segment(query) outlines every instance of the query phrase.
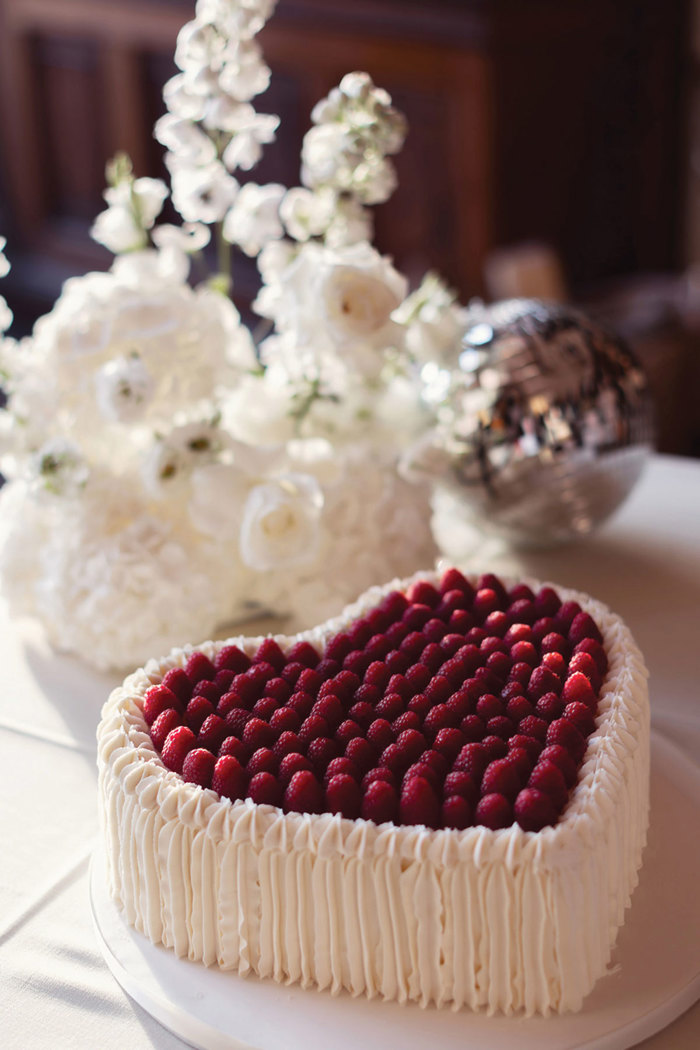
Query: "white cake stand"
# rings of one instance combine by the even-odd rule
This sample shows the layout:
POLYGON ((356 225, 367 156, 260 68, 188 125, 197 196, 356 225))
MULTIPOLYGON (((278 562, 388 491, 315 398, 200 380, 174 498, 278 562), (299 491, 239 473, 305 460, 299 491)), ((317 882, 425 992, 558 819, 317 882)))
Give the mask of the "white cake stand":
POLYGON ((663 737, 652 734, 652 802, 649 840, 637 890, 616 947, 610 973, 600 980, 579 1013, 547 1018, 514 1018, 399 1004, 280 985, 270 980, 243 978, 179 958, 163 947, 157 947, 127 925, 107 892, 103 856, 95 854, 91 871, 91 906, 102 950, 114 977, 129 995, 167 1029, 198 1050, 388 1050, 424 1050, 428 1047, 455 1050, 622 1050, 661 1030, 700 998, 700 909, 696 901, 700 876, 700 770, 663 737))

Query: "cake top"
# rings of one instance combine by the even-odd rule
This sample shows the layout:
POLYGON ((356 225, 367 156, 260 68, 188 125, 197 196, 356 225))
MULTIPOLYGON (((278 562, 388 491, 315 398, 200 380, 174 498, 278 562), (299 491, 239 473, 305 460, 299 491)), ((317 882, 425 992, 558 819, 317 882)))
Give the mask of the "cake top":
POLYGON ((186 781, 214 791, 233 802, 243 798, 299 813, 338 813, 347 818, 435 828, 507 827, 516 822, 527 832, 555 824, 565 808, 595 722, 599 697, 608 662, 599 627, 575 600, 563 602, 552 587, 507 586, 491 573, 472 583, 456 569, 448 569, 438 581, 416 578, 405 591, 393 590, 325 640, 323 649, 301 639, 283 650, 273 638, 263 639, 252 654, 234 644, 219 646, 211 659, 199 649, 191 653, 183 667, 171 667, 143 696, 143 715, 164 765, 186 781))

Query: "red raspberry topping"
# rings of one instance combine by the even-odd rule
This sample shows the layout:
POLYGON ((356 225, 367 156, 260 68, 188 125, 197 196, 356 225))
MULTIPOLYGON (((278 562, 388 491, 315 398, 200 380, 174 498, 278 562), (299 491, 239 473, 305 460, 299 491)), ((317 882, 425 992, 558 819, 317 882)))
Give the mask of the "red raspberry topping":
POLYGON ((296 732, 300 727, 302 720, 298 712, 290 707, 281 707, 274 711, 270 718, 270 724, 273 729, 280 732, 289 731, 296 732))
POLYGON ((278 760, 291 753, 299 753, 304 751, 304 745, 295 731, 285 730, 279 736, 272 749, 278 760))
POLYGON ((414 776, 403 783, 399 806, 400 822, 406 824, 416 824, 434 828, 439 827, 441 822, 440 804, 437 795, 429 781, 425 778, 420 776, 414 776))
POLYGON ((324 776, 324 782, 327 784, 331 777, 340 774, 345 774, 351 776, 359 783, 361 776, 360 771, 356 763, 344 756, 340 756, 331 760, 328 764, 324 776))
POLYGON ((153 744, 157 751, 162 751, 166 739, 169 733, 181 723, 181 716, 177 710, 171 708, 161 713, 151 727, 150 734, 153 744))
POLYGON ((586 740, 573 723, 563 718, 550 722, 546 735, 546 744, 559 744, 567 749, 577 763, 582 759, 586 746, 586 740))
POLYGON ((183 709, 191 697, 192 693, 192 683, 182 668, 173 668, 166 672, 163 678, 162 686, 170 689, 177 697, 183 709))
POLYGON ((211 785, 212 789, 221 796, 229 798, 232 802, 245 797, 248 781, 246 773, 237 758, 232 755, 225 754, 216 759, 211 785))
POLYGON ((194 748, 188 752, 183 761, 181 774, 184 781, 200 785, 202 787, 207 788, 211 786, 216 759, 212 753, 204 748, 194 748))
POLYGON ((467 772, 460 770, 454 770, 446 776, 443 787, 443 793, 446 798, 456 795, 459 795, 466 799, 470 804, 472 811, 478 800, 479 796, 479 788, 473 777, 467 772))
POLYGON ((232 644, 223 646, 218 652, 214 661, 214 665, 217 671, 228 670, 238 673, 242 673, 248 669, 251 663, 250 658, 237 646, 232 644))
POLYGON ((453 770, 462 770, 470 774, 475 782, 480 783, 489 760, 486 750, 482 743, 468 743, 462 748, 453 765, 453 770))
POLYGON ((242 737, 247 722, 251 720, 253 716, 250 712, 242 708, 233 708, 226 713, 225 720, 228 733, 232 735, 242 737))
POLYGON ((216 714, 210 714, 203 722, 198 735, 198 746, 209 749, 213 754, 217 753, 223 741, 228 734, 228 731, 225 720, 216 714))
POLYGON ((388 768, 379 766, 372 769, 363 776, 361 783, 361 788, 364 795, 369 784, 377 780, 382 780, 396 788, 396 775, 388 768))
POLYGON ((541 761, 548 760, 552 762, 562 771, 568 788, 570 788, 575 784, 577 775, 577 768, 575 763, 567 749, 558 744, 548 745, 542 749, 539 757, 541 761))
POLYGON ((593 715, 591 708, 582 703, 576 702, 571 702, 564 708, 563 717, 573 723, 576 727, 584 736, 588 736, 593 730, 595 725, 593 715))
POLYGON ((398 800, 395 788, 383 779, 376 779, 368 784, 364 792, 361 807, 361 815, 363 819, 372 821, 377 824, 393 821, 397 813, 398 800))
POLYGON ((253 663, 259 665, 265 663, 271 666, 278 674, 287 662, 287 657, 282 651, 278 643, 272 638, 268 637, 262 641, 253 659, 253 663))
POLYGON ((368 739, 359 737, 350 740, 347 744, 345 750, 345 756, 349 758, 355 762, 360 770, 364 773, 371 768, 376 759, 379 750, 368 739))
POLYGON ((167 709, 173 709, 177 710, 181 708, 180 701, 174 692, 161 684, 150 687, 145 693, 143 707, 143 713, 146 723, 150 728, 159 716, 167 709))
POLYGON ((345 818, 354 819, 360 816, 362 797, 361 791, 357 782, 352 776, 341 773, 331 777, 327 784, 325 796, 326 809, 332 813, 339 813, 345 818))
POLYGON ((313 771, 312 763, 306 757, 299 753, 289 753, 280 760, 278 777, 283 787, 286 787, 294 774, 300 771, 313 771))
POLYGON ((275 731, 265 722, 258 718, 253 717, 249 719, 246 724, 242 736, 243 741, 254 751, 262 747, 272 747, 275 741, 275 731))
POLYGON ((589 679, 582 672, 574 672, 567 679, 562 690, 562 700, 567 704, 573 702, 578 702, 589 707, 594 707, 597 700, 596 694, 589 679))
POLYGON ((482 796, 477 805, 474 816, 474 823, 495 830, 507 827, 513 822, 513 810, 510 802, 503 795, 495 793, 482 796))
POLYGON ((494 760, 489 764, 484 772, 481 783, 482 796, 494 793, 500 794, 512 800, 518 792, 522 786, 520 773, 511 757, 494 760))
POLYGON ((534 602, 538 618, 549 617, 554 617, 561 606, 561 602, 555 591, 549 587, 542 587, 534 598, 534 602))
POLYGON ((221 694, 213 681, 202 680, 195 685, 192 692, 193 698, 200 696, 204 697, 211 702, 215 709, 221 694))
POLYGON ((608 661, 606 653, 601 644, 589 638, 585 638, 580 642, 575 645, 573 653, 587 653, 593 658, 595 662, 601 677, 604 677, 608 669, 608 661))
POLYGON ((528 779, 527 786, 549 795, 558 814, 563 809, 567 802, 568 796, 568 790, 564 776, 560 768, 553 762, 545 758, 540 760, 533 769, 528 779))
POLYGON ((429 582, 419 580, 411 585, 406 593, 406 596, 411 605, 422 604, 434 609, 440 600, 440 592, 429 582))
POLYGON ((235 757, 241 766, 245 766, 247 762, 250 752, 248 747, 241 741, 237 738, 233 736, 227 736, 220 746, 218 753, 219 757, 228 756, 235 757))
POLYGON ((474 807, 463 797, 458 795, 454 795, 446 798, 442 805, 441 812, 442 825, 446 828, 452 828, 460 830, 467 828, 471 825, 474 811, 474 807))
POLYGON ((280 806, 282 798, 281 786, 277 777, 268 772, 259 772, 250 780, 247 793, 253 802, 260 804, 267 804, 275 806, 280 806))
POLYGON ((309 642, 301 641, 294 644, 287 654, 287 658, 290 662, 303 664, 305 668, 315 668, 320 659, 320 655, 309 642))
POLYGON ((274 774, 278 771, 278 761, 272 750, 268 748, 258 748, 251 756, 247 765, 247 772, 250 778, 261 772, 268 772, 274 774))
POLYGON ((324 795, 320 784, 313 772, 306 770, 301 770, 293 775, 284 792, 284 808, 286 812, 313 813, 319 813, 323 811, 324 795))
POLYGON ((465 594, 468 600, 472 599, 475 592, 474 588, 464 575, 455 568, 451 568, 446 570, 441 579, 440 586, 440 591, 444 594, 454 590, 458 590, 465 594))
POLYGON ((515 817, 519 825, 526 831, 539 831, 544 827, 555 823, 557 818, 555 806, 550 796, 532 787, 521 790, 515 801, 514 810, 515 817))
POLYGON ((177 773, 181 773, 185 757, 196 745, 196 736, 188 726, 178 726, 171 730, 166 739, 161 754, 162 761, 167 768, 177 773))
POLYGON ((340 748, 338 742, 327 737, 318 737, 309 743, 306 753, 314 768, 321 776, 332 759, 339 756, 340 748))
POLYGON ((214 713, 215 709, 211 702, 201 695, 193 698, 189 701, 185 714, 185 718, 187 723, 194 733, 198 733, 202 725, 207 717, 214 713))
POLYGON ((201 651, 194 651, 187 659, 184 670, 189 680, 193 686, 202 680, 213 680, 216 674, 216 669, 210 660, 201 651))

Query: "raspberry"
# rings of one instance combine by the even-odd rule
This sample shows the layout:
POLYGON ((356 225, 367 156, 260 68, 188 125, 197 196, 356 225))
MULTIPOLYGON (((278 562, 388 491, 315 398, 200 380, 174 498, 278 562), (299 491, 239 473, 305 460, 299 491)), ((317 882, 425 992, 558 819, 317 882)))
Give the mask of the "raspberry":
POLYGON ((382 633, 374 636, 367 645, 365 651, 370 658, 370 662, 378 661, 382 661, 388 652, 392 649, 392 645, 386 635, 382 633))
POLYGON ((472 703, 466 690, 457 690, 449 699, 446 704, 447 708, 455 715, 459 721, 471 713, 472 703))
POLYGON ((424 695, 428 697, 432 704, 442 705, 452 695, 453 689, 451 682, 446 676, 440 675, 436 675, 428 684, 424 691, 424 695))
POLYGON ((313 770, 312 763, 304 756, 297 752, 293 752, 284 756, 280 761, 278 774, 279 780, 283 787, 286 787, 293 775, 297 772, 304 770, 309 771, 313 770))
POLYGON ((365 619, 358 619, 348 629, 347 633, 352 645, 352 649, 358 651, 362 650, 369 640, 373 633, 373 630, 369 622, 365 619))
POLYGON ((518 824, 526 831, 539 831, 544 827, 556 823, 557 815, 552 799, 546 794, 533 788, 528 787, 521 790, 515 801, 514 814, 518 824))
POLYGON ((555 651, 545 652, 542 658, 542 665, 555 674, 561 679, 565 678, 567 666, 565 658, 562 653, 555 651))
POLYGON ((371 661, 370 655, 365 650, 352 650, 344 659, 342 663, 343 669, 350 671, 361 678, 364 674, 371 661))
POLYGON ((476 783, 480 783, 485 769, 488 763, 488 755, 482 743, 467 743, 461 750, 453 764, 453 770, 460 770, 469 773, 476 783))
POLYGON ((440 794, 441 788, 441 779, 435 769, 421 760, 410 765, 405 771, 401 782, 404 783, 416 776, 425 778, 432 786, 436 794, 440 794))
POLYGON ((363 819, 372 821, 377 824, 382 824, 394 820, 397 809, 397 794, 395 788, 384 780, 374 779, 367 787, 364 792, 361 807, 361 815, 363 819))
POLYGON ((221 797, 227 797, 233 802, 244 797, 246 793, 248 780, 247 776, 239 761, 232 755, 225 754, 220 756, 215 763, 211 786, 221 797))
POLYGON ((235 736, 227 736, 220 746, 218 752, 219 757, 229 756, 235 758, 242 767, 246 764, 249 756, 249 748, 235 736))
POLYGON ((518 692, 523 692, 529 681, 533 671, 530 665, 524 662, 520 662, 512 665, 509 675, 509 683, 515 683, 518 692))
POLYGON ((420 755, 427 749, 427 741, 423 733, 415 729, 407 729, 399 733, 396 741, 396 745, 407 760, 403 765, 407 765, 417 760, 420 755))
POLYGON ((171 668, 164 676, 161 685, 166 688, 169 688, 177 697, 183 709, 191 697, 192 683, 182 668, 171 668))
POLYGON ((533 636, 531 625, 520 623, 513 623, 507 630, 503 640, 510 647, 519 642, 532 642, 533 636))
POLYGON ((435 618, 431 618, 423 627, 421 633, 428 643, 439 643, 444 639, 446 632, 446 627, 442 620, 435 618))
POLYGON ((278 709, 278 701, 271 697, 263 697, 255 703, 252 710, 253 715, 265 722, 269 722, 272 716, 278 709))
POLYGON ((478 699, 476 706, 476 712, 479 717, 486 721, 504 713, 504 706, 502 701, 494 695, 489 693, 486 693, 478 699))
POLYGON ((384 662, 378 661, 373 661, 368 667, 363 680, 364 684, 376 687, 383 692, 390 678, 390 673, 384 662))
POLYGON ((399 647, 399 651, 405 654, 413 661, 418 659, 425 646, 426 640, 422 634, 416 630, 408 634, 402 641, 399 647))
POLYGON ((344 774, 337 774, 328 781, 325 794, 325 808, 332 813, 339 813, 345 818, 354 819, 360 816, 362 797, 359 785, 351 776, 344 774))
POLYGON ((323 679, 315 669, 306 668, 300 675, 295 686, 295 692, 306 692, 315 698, 323 681, 323 679))
POLYGON ((513 821, 513 812, 510 802, 501 794, 494 793, 483 796, 477 804, 474 816, 474 823, 495 830, 510 826, 513 821))
POLYGON ((433 617, 432 609, 428 605, 422 604, 414 604, 406 610, 401 621, 407 632, 422 631, 422 629, 433 617))
POLYGON ((214 661, 214 665, 217 671, 225 670, 229 670, 237 673, 241 673, 247 670, 251 664, 250 658, 236 645, 224 645, 217 653, 214 661))
POLYGON ((444 779, 449 767, 447 760, 443 754, 433 749, 425 751, 421 757, 420 761, 424 764, 429 765, 437 774, 440 780, 444 779))
POLYGON ((595 662, 601 677, 604 677, 608 669, 608 658, 602 645, 591 639, 586 638, 575 645, 573 652, 575 656, 577 653, 586 653, 590 655, 595 662))
POLYGON ((217 705, 216 711, 222 718, 226 717, 230 710, 234 708, 240 708, 244 710, 248 710, 249 702, 240 697, 238 693, 231 691, 224 694, 220 699, 217 705))
POLYGON ((477 591, 484 588, 492 589, 499 596, 499 601, 506 602, 508 595, 504 584, 500 577, 492 573, 487 572, 481 575, 477 581, 476 586, 477 591))
POLYGON ((359 783, 361 777, 359 769, 354 762, 346 757, 342 756, 334 758, 329 762, 324 775, 324 781, 327 785, 331 777, 341 774, 350 776, 359 783))
POLYGON ((580 651, 574 653, 569 662, 568 669, 569 676, 575 673, 582 673, 588 678, 595 692, 599 690, 601 683, 601 677, 600 672, 596 663, 592 656, 587 652, 580 651))
POLYGON ((199 696, 192 698, 189 702, 185 714, 186 721, 194 733, 198 733, 202 725, 207 717, 214 713, 214 707, 210 701, 203 697, 199 696))
POLYGON ((279 781, 274 775, 268 772, 260 772, 252 777, 248 785, 247 795, 257 804, 267 804, 275 806, 280 806, 282 793, 279 781))
POLYGON ((409 702, 407 711, 415 713, 422 721, 425 717, 431 708, 430 700, 422 693, 417 693, 409 702))
POLYGON ((391 675, 385 690, 385 697, 393 694, 398 695, 402 701, 408 700, 413 694, 404 673, 396 673, 391 675))
POLYGON ((495 610, 487 615, 483 623, 483 629, 488 636, 494 636, 502 638, 511 622, 507 614, 500 610, 495 610))
POLYGON ((331 731, 328 722, 322 717, 311 713, 304 721, 299 730, 299 738, 307 744, 319 737, 328 737, 331 731))
POLYGON ((177 709, 171 708, 161 712, 153 723, 150 729, 150 734, 152 742, 157 751, 162 751, 166 738, 171 731, 181 724, 181 716, 177 709))
POLYGON ((365 703, 373 706, 378 703, 382 696, 382 691, 373 685, 364 683, 357 688, 352 699, 354 703, 365 703))
POLYGON ((261 747, 272 747, 275 741, 275 731, 265 722, 260 719, 252 717, 246 724, 242 736, 243 741, 254 751, 261 747))
POLYGON ((181 776, 185 782, 197 784, 204 788, 210 787, 216 761, 212 753, 204 748, 194 748, 188 752, 183 761, 181 776))
POLYGON ((484 723, 476 714, 469 714, 464 717, 460 724, 460 729, 467 743, 482 741, 486 732, 484 723))
POLYGON ((566 784, 569 789, 576 783, 577 775, 577 769, 575 763, 567 749, 558 744, 553 744, 545 747, 540 753, 539 760, 543 761, 547 760, 553 762, 561 771, 564 777, 566 784))
POLYGON ((478 626, 470 628, 470 629, 465 636, 465 641, 467 644, 471 644, 478 647, 487 635, 487 632, 478 626))
POLYGON ((278 674, 287 662, 288 658, 282 651, 278 643, 271 637, 266 637, 260 644, 253 658, 253 663, 259 665, 265 663, 269 664, 278 674))
POLYGON ((478 622, 483 622, 490 613, 497 610, 499 606, 499 600, 495 591, 490 588, 480 588, 475 595, 472 606, 472 612, 478 622))
POLYGON ((433 738, 441 728, 455 728, 459 717, 442 702, 431 708, 425 717, 423 725, 424 731, 428 737, 433 738))
POLYGON ((374 709, 372 705, 367 702, 360 701, 353 704, 348 712, 349 718, 358 724, 363 730, 367 729, 369 725, 374 719, 374 709))
POLYGON ((558 652, 562 654, 568 654, 570 647, 566 639, 559 633, 555 631, 549 633, 542 638, 540 645, 541 653, 552 652, 558 652))
POLYGON ((394 742, 394 734, 388 721, 382 718, 377 718, 370 725, 366 735, 368 741, 375 745, 378 749, 382 750, 390 744, 394 742))
POLYGON ((366 773, 362 779, 361 786, 363 794, 366 793, 369 784, 377 780, 383 781, 396 788, 396 778, 393 772, 387 768, 383 767, 375 767, 366 773))
POLYGON ((500 689, 503 683, 490 669, 484 666, 477 668, 474 674, 474 678, 478 680, 482 688, 480 693, 488 692, 497 693, 500 689))
POLYGON ((386 640, 389 642, 392 649, 397 649, 400 644, 409 632, 409 630, 403 622, 391 624, 385 633, 386 640))
POLYGON ((313 813, 320 813, 323 808, 323 792, 318 780, 313 773, 307 770, 301 770, 293 774, 284 792, 284 808, 286 812, 313 813))
POLYGON ((590 681, 585 675, 580 672, 574 672, 565 681, 561 696, 563 701, 567 704, 573 702, 577 702, 591 707, 595 706, 597 698, 590 681))
POLYGON ((561 679, 545 667, 540 665, 533 670, 528 683, 527 692, 527 698, 534 702, 547 692, 561 693, 562 684, 561 679))
POLYGON ((421 604, 434 608, 440 600, 440 592, 429 582, 422 580, 418 580, 411 585, 406 592, 406 596, 408 600, 412 605, 421 604))
POLYGON ((369 631, 370 638, 385 630, 392 620, 382 609, 381 607, 377 607, 369 612, 365 618, 369 631))
POLYGON ((444 779, 443 792, 445 798, 455 795, 459 795, 466 799, 472 807, 476 805, 479 797, 479 789, 472 776, 464 770, 454 770, 444 779))
POLYGON ((533 644, 528 641, 517 641, 511 648, 510 653, 513 663, 526 663, 534 668, 539 661, 538 653, 533 644))
POLYGON ((537 716, 549 722, 561 716, 565 705, 564 701, 555 693, 546 693, 539 698, 535 706, 535 712, 537 716))
POLYGON ((560 768, 553 762, 547 759, 542 759, 535 765, 528 779, 527 786, 538 790, 550 796, 557 812, 561 811, 567 803, 568 797, 568 790, 564 776, 560 768))
POLYGON ((464 682, 465 676, 465 671, 464 662, 457 656, 452 656, 445 661, 440 669, 440 676, 448 679, 453 689, 459 687, 464 682))
POLYGON ((337 741, 333 740, 328 737, 323 736, 316 738, 310 742, 307 748, 306 755, 315 770, 322 774, 331 760, 339 756, 340 747, 337 741))
POLYGON ((333 659, 342 662, 345 657, 352 649, 352 644, 351 640, 345 632, 334 635, 327 643, 324 652, 324 659, 333 659))
POLYGON ((542 750, 542 743, 535 738, 515 733, 508 741, 508 749, 510 754, 514 750, 524 750, 532 760, 536 759, 542 750))
POLYGON ((384 719, 390 722, 397 718, 404 710, 404 701, 399 694, 394 693, 384 696, 375 707, 375 713, 377 717, 384 719))
POLYGON ((458 795, 454 795, 446 798, 442 805, 441 812, 441 824, 446 828, 453 828, 459 830, 463 830, 471 825, 474 811, 472 805, 463 797, 458 795))
POLYGON ((181 773, 185 757, 196 745, 196 736, 189 727, 180 725, 171 730, 164 743, 161 754, 162 763, 169 769, 177 773, 181 773))
POLYGON ((543 617, 535 622, 532 629, 533 635, 533 644, 539 644, 546 635, 556 630, 556 623, 554 619, 550 617, 543 617))
POLYGON ((283 730, 280 734, 272 749, 278 760, 291 753, 297 753, 304 751, 304 745, 295 731, 287 730, 283 730))
POLYGON ((376 760, 377 750, 367 739, 359 737, 353 739, 348 742, 345 748, 345 756, 355 762, 363 773, 369 769, 376 760))
POLYGON ((448 762, 452 763, 466 742, 464 735, 458 728, 447 728, 439 729, 436 735, 433 746, 435 750, 444 755, 448 762))
POLYGON ((453 612, 466 609, 469 599, 460 589, 453 589, 444 593, 436 609, 436 616, 447 621, 453 612))
POLYGON ((593 730, 595 726, 592 710, 586 705, 578 702, 571 702, 564 708, 563 717, 574 724, 585 737, 589 735, 593 730))
POLYGON ((253 752, 247 764, 247 772, 250 778, 261 772, 267 772, 275 774, 278 768, 278 762, 272 750, 268 748, 262 747, 253 752))
POLYGON ((391 724, 392 730, 397 737, 406 730, 419 730, 421 725, 421 718, 413 711, 405 711, 394 720, 391 724))
POLYGON ((494 652, 509 653, 509 648, 502 639, 495 635, 487 635, 480 644, 479 649, 483 658, 494 652))
POLYGON ((554 618, 557 626, 556 630, 563 635, 567 634, 575 618, 581 611, 580 605, 576 602, 572 601, 567 601, 561 605, 554 618))
POLYGON ((292 692, 290 684, 281 677, 277 677, 269 680, 264 687, 264 696, 273 698, 279 703, 283 704, 288 700, 292 692))
POLYGON ((336 695, 326 694, 313 705, 311 712, 311 716, 319 716, 325 720, 331 729, 335 729, 341 722, 344 718, 345 713, 341 702, 336 695))
POLYGON ((382 752, 379 761, 382 766, 390 769, 394 772, 398 774, 407 767, 410 762, 410 758, 396 743, 392 743, 385 748, 382 752))
POLYGON ((546 736, 546 744, 560 744, 568 750, 576 762, 580 761, 586 749, 586 741, 577 728, 570 722, 563 717, 550 723, 546 736))
POLYGON ((602 645, 603 637, 596 623, 588 613, 583 612, 579 612, 574 618, 569 628, 568 637, 571 644, 574 646, 585 639, 591 639, 602 645))
POLYGON ((518 733, 522 735, 532 737, 540 741, 544 741, 548 731, 548 725, 546 721, 533 715, 531 715, 521 720, 518 726, 518 733))
POLYGON ((533 601, 525 597, 516 600, 511 603, 508 609, 508 613, 509 623, 521 623, 531 625, 535 622, 537 615, 536 607, 533 601))
MULTIPOLYGON (((506 704, 514 697, 522 697, 524 691, 521 683, 516 680, 511 680, 500 690, 500 696, 506 704)), ((528 669, 528 678, 530 673, 528 669)), ((525 667, 528 665, 522 665, 525 667)))
POLYGON ((423 777, 416 776, 403 783, 399 806, 399 818, 401 823, 423 825, 433 828, 439 827, 441 822, 440 806, 437 795, 428 780, 423 777))
POLYGON ((219 748, 228 734, 228 730, 224 719, 216 714, 211 714, 204 720, 198 734, 198 743, 199 747, 208 749, 214 754, 218 753, 219 748))
POLYGON ((482 796, 494 793, 500 794, 511 800, 515 798, 522 785, 520 775, 511 757, 493 760, 485 769, 481 783, 482 796))
POLYGON ((474 619, 470 612, 461 609, 455 611, 450 615, 448 623, 449 629, 454 632, 465 635, 474 624, 474 619))
POLYGON ((292 709, 298 715, 300 719, 304 719, 309 716, 314 705, 314 697, 310 693, 303 691, 297 691, 292 696, 288 702, 287 707, 292 709))
POLYGON ((534 764, 533 757, 529 754, 527 750, 519 747, 509 747, 507 758, 512 763, 518 774, 521 784, 525 783, 532 770, 534 764))
POLYGON ((301 724, 301 718, 298 712, 289 707, 281 707, 274 711, 270 717, 270 726, 278 732, 289 731, 296 732, 299 728, 301 724))
POLYGON ((258 683, 254 678, 249 677, 250 671, 236 675, 231 684, 230 692, 234 693, 240 698, 241 702, 240 706, 252 707, 254 702, 259 698, 261 693, 262 683, 258 683))
POLYGON ((409 602, 405 595, 401 592, 396 590, 388 593, 379 604, 378 609, 384 613, 388 618, 388 622, 393 622, 400 617, 408 606, 409 602))
POLYGON ((508 753, 508 744, 502 739, 492 734, 487 734, 480 743, 485 749, 490 761, 502 758, 508 753))
POLYGON ((206 679, 203 679, 196 683, 192 690, 192 698, 198 697, 202 697, 210 701, 215 708, 221 694, 214 682, 206 679))
POLYGON ((515 726, 511 719, 504 716, 495 716, 487 721, 486 726, 486 734, 498 737, 506 741, 512 736, 515 731, 515 726))
POLYGON ((287 663, 282 669, 279 675, 294 688, 301 673, 305 670, 305 666, 300 662, 287 663))
POLYGON ((213 680, 216 673, 216 669, 210 660, 201 651, 193 651, 187 659, 184 670, 187 676, 193 686, 202 680, 213 680))
POLYGON ((294 644, 287 654, 287 658, 290 663, 300 663, 305 667, 310 669, 315 668, 320 659, 319 653, 311 644, 305 641, 301 641, 294 644))
POLYGON ((385 663, 390 675, 403 674, 408 668, 410 664, 410 657, 397 649, 395 649, 386 654, 385 663))
POLYGON ((356 737, 361 737, 364 735, 362 729, 358 723, 352 719, 347 719, 340 724, 335 733, 335 738, 344 748, 350 740, 356 737))
POLYGON ((254 683, 257 696, 261 695, 264 687, 267 682, 277 676, 276 668, 267 661, 263 660, 257 661, 257 656, 253 664, 244 674, 245 678, 254 683))
POLYGON ((168 709, 179 709, 181 704, 174 692, 161 684, 149 687, 144 696, 143 709, 144 720, 150 728, 159 716, 168 709))
POLYGON ((471 584, 461 572, 455 568, 450 568, 444 572, 440 582, 440 591, 444 594, 450 591, 459 590, 469 598, 473 597, 474 589, 471 584))
POLYGON ((494 652, 488 658, 486 662, 486 668, 493 673, 501 684, 505 682, 511 668, 512 662, 510 657, 500 652, 494 652))
POLYGON ((506 712, 507 716, 517 723, 534 713, 534 709, 531 703, 525 699, 522 695, 517 695, 508 700, 506 707, 506 712))
POLYGON ((330 690, 325 682, 319 691, 319 698, 324 695, 326 691, 331 692, 344 702, 349 701, 361 684, 361 680, 357 675, 350 671, 341 669, 330 681, 330 690))
POLYGON ((230 690, 235 675, 234 671, 225 669, 217 671, 213 684, 216 688, 219 698, 230 690))
POLYGON ((561 605, 561 602, 555 590, 550 587, 542 587, 535 597, 534 601, 537 615, 539 618, 555 616, 561 605))

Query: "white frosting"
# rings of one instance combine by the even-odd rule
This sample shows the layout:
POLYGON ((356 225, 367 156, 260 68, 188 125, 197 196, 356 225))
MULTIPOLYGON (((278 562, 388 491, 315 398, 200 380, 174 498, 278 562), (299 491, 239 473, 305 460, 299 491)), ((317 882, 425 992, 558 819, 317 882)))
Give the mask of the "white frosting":
MULTIPOLYGON (((570 801, 558 824, 534 834, 515 825, 496 831, 477 826, 461 831, 347 820, 337 815, 286 814, 276 807, 226 799, 185 781, 165 768, 150 739, 142 713, 143 693, 172 667, 182 666, 195 647, 212 657, 220 646, 233 642, 252 655, 262 639, 238 638, 179 649, 133 673, 105 704, 98 732, 101 812, 112 892, 130 925, 185 957, 231 970, 370 996, 527 1014, 576 1009, 605 970, 636 881, 648 824, 649 730, 647 671, 626 624, 600 603, 584 595, 556 587, 561 598, 577 600, 601 628, 610 666, 599 701, 599 712, 570 801)), ((327 639, 378 602, 387 591, 411 584, 397 580, 369 591, 338 618, 295 637, 275 637, 284 650, 302 637, 321 648, 327 639)))

